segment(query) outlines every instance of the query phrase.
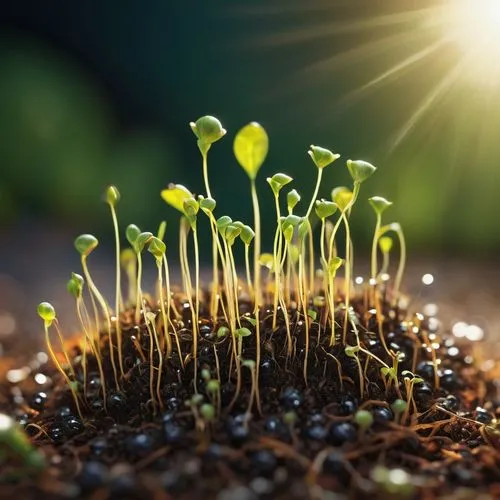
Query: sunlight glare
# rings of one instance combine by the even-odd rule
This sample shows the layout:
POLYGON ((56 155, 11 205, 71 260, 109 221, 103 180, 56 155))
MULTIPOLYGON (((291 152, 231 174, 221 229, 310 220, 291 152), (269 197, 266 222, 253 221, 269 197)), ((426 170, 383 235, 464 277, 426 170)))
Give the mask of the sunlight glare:
POLYGON ((469 70, 478 74, 485 72, 490 78, 494 72, 497 78, 500 77, 500 0, 450 0, 445 11, 445 36, 460 47, 469 63, 469 70))

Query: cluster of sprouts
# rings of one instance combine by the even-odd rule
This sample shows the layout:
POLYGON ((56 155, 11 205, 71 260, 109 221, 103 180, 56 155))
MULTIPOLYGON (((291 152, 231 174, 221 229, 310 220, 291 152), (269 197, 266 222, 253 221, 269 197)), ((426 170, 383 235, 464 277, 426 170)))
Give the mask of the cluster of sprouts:
MULTIPOLYGON (((81 364, 84 382, 78 382, 73 365, 66 350, 53 305, 46 302, 39 304, 38 311, 44 323, 48 353, 72 392, 77 411, 82 415, 86 400, 89 355, 96 359, 105 406, 107 391, 120 391, 126 374, 123 347, 125 341, 133 342, 141 359, 150 361, 150 395, 154 407, 163 408, 162 380, 174 357, 181 370, 193 370, 193 397, 189 405, 198 422, 211 421, 221 412, 220 388, 222 375, 218 364, 215 374, 198 366, 201 321, 209 321, 217 339, 226 340, 229 372, 223 376, 236 381, 233 403, 239 399, 244 370, 249 370, 252 387, 247 412, 260 408, 259 369, 261 360, 263 317, 270 318, 272 332, 282 327, 286 331, 282 348, 288 362, 292 363, 297 355, 295 325, 299 321, 305 332, 305 354, 301 368, 305 385, 314 358, 311 354, 311 328, 315 324, 315 346, 320 346, 337 364, 342 384, 342 367, 332 348, 341 348, 359 367, 359 391, 362 398, 365 392, 364 369, 358 356, 361 352, 378 365, 387 391, 393 386, 400 398, 394 404, 401 421, 406 420, 414 402, 411 397, 413 385, 421 381, 410 372, 406 376, 406 402, 400 391, 398 379, 398 355, 387 348, 382 327, 384 302, 397 306, 405 264, 405 240, 399 222, 383 223, 383 214, 393 204, 379 195, 369 199, 375 215, 369 286, 365 287, 360 298, 353 280, 354 251, 350 228, 350 216, 360 196, 362 185, 377 170, 372 164, 359 160, 346 160, 353 186, 333 188, 330 199, 318 198, 325 168, 335 168, 340 155, 322 147, 312 145, 308 151, 318 178, 312 195, 304 202, 296 189, 288 189, 294 179, 285 173, 277 173, 267 178, 276 213, 272 253, 261 252, 261 219, 256 179, 268 152, 268 136, 263 127, 254 121, 243 127, 234 138, 234 155, 249 179, 249 193, 253 208, 253 222, 245 223, 217 213, 217 204, 209 180, 208 157, 211 146, 227 135, 219 120, 206 115, 191 124, 201 155, 205 194, 196 196, 182 184, 171 184, 160 193, 163 200, 181 216, 178 227, 181 282, 178 292, 171 282, 167 247, 174 238, 169 233, 173 223, 162 222, 156 232, 143 231, 131 223, 124 234, 130 246, 123 250, 116 209, 121 196, 113 185, 105 191, 105 200, 110 209, 116 241, 116 292, 113 303, 108 302, 94 283, 87 260, 99 243, 93 235, 85 234, 76 237, 75 246, 81 257, 82 274, 73 273, 67 288, 74 298, 81 331, 81 364), (370 352, 360 340, 352 302, 356 298, 374 309, 380 340, 392 365, 370 352), (145 255, 147 249, 157 269, 156 297, 152 298, 142 290, 143 265, 150 265, 145 255), (393 284, 386 281, 393 241, 389 233, 395 233, 399 242, 399 261, 393 284), (200 279, 200 250, 212 255, 212 283, 202 283, 200 279), (208 223, 212 241, 199 244, 198 226, 208 223), (106 378, 103 355, 105 344, 114 377, 106 378), (240 266, 236 261, 234 247, 242 244, 245 262, 240 266), (139 340, 142 330, 149 334, 149 352, 145 352, 139 340), (185 310, 189 309, 189 343, 183 342, 181 335, 186 335, 185 310), (53 332, 58 334, 62 355, 55 353, 53 332), (198 380, 204 380, 207 396, 199 395, 198 380), (129 283, 126 296, 122 287, 122 272, 129 283), (243 347, 245 336, 254 346, 246 352, 243 347), (317 231, 313 230, 316 218, 321 222, 317 231)), ((435 384, 439 385, 435 362, 435 384)))

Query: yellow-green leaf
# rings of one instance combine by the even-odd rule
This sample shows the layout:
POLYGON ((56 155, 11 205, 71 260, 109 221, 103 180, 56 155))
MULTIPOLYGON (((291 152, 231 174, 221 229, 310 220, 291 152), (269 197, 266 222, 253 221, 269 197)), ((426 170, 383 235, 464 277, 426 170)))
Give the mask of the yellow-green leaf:
POLYGON ((251 122, 242 128, 236 135, 233 146, 234 154, 238 162, 247 173, 251 180, 256 178, 257 174, 267 155, 269 147, 269 141, 268 136, 264 128, 256 122, 251 122))
POLYGON ((167 189, 161 190, 161 196, 164 201, 171 206, 183 214, 185 214, 184 205, 184 201, 193 197, 191 193, 185 186, 178 184, 170 184, 167 189))

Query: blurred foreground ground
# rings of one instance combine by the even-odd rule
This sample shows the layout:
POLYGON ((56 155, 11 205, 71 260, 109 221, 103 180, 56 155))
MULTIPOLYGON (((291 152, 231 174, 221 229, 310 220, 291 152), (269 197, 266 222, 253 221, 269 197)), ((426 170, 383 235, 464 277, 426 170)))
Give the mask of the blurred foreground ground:
MULTIPOLYGON (((33 351, 43 342, 42 324, 36 313, 36 307, 39 302, 46 300, 54 304, 64 332, 68 334, 75 332, 76 326, 73 301, 66 291, 66 283, 72 271, 80 272, 79 258, 71 245, 75 235, 39 227, 31 231, 0 233, 0 352, 14 348, 33 351)), ((435 304, 438 309, 437 315, 445 330, 452 330, 454 325, 464 323, 476 325, 484 331, 484 338, 477 343, 488 343, 486 351, 490 359, 500 359, 500 267, 498 263, 432 260, 420 260, 410 252, 408 269, 403 286, 413 300, 409 308, 413 311, 422 311, 426 304, 435 304), (434 280, 433 285, 423 285, 422 276, 427 273, 433 274, 434 280)), ((114 272, 113 249, 102 246, 89 259, 89 265, 97 285, 111 301, 114 295, 114 272)), ((153 263, 146 260, 145 269, 145 289, 152 282, 155 271, 153 263)), ((355 267, 356 275, 366 276, 366 260, 358 255, 355 267)))

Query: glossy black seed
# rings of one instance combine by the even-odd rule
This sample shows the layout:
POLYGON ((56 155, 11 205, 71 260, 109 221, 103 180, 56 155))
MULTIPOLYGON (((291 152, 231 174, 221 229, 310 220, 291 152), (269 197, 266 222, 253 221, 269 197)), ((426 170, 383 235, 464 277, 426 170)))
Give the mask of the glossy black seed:
POLYGON ((127 403, 125 395, 118 392, 115 392, 108 395, 107 400, 107 406, 109 411, 118 412, 121 410, 125 409, 127 403))
POLYGON ((302 405, 303 401, 303 396, 301 392, 297 389, 293 387, 286 387, 282 392, 280 399, 281 402, 285 408, 290 410, 297 409, 302 405))
POLYGON ((172 412, 176 410, 180 407, 181 403, 181 402, 178 398, 174 397, 170 397, 166 402, 166 409, 172 412))
POLYGON ((321 441, 325 440, 328 434, 328 430, 324 425, 316 424, 308 427, 304 430, 304 436, 305 438, 317 441, 321 441))
POLYGON ((378 407, 374 409, 373 408, 372 413, 375 422, 381 424, 389 422, 393 420, 394 419, 394 415, 390 408, 383 407, 378 407))
POLYGON ((68 406, 63 406, 61 407, 60 407, 56 410, 55 415, 56 419, 61 420, 63 420, 73 415, 73 413, 72 409, 68 406))
POLYGON ((106 484, 108 476, 108 470, 106 466, 98 462, 93 461, 89 461, 83 463, 81 472, 78 477, 78 482, 83 490, 93 490, 98 488, 106 484))
POLYGON ((328 440, 332 445, 336 446, 340 446, 347 442, 353 442, 356 440, 357 436, 356 428, 351 423, 347 422, 334 422, 330 427, 328 434, 328 440))
POLYGON ((485 410, 485 409, 478 407, 475 411, 474 419, 479 422, 486 424, 489 424, 492 420, 493 419, 492 415, 485 410))
POLYGON ((276 367, 276 362, 269 356, 264 356, 261 358, 260 369, 260 373, 265 374, 271 374, 274 370, 276 367))
POLYGON ((313 412, 315 413, 311 413, 308 417, 308 420, 310 424, 323 424, 327 421, 326 420, 323 414, 319 412, 313 412))
POLYGON ((442 404, 443 407, 451 411, 455 411, 459 410, 460 404, 460 403, 456 396, 452 395, 448 395, 444 400, 442 404))
POLYGON ((341 397, 338 408, 339 415, 346 416, 354 414, 358 408, 358 403, 357 399, 353 396, 349 395, 345 395, 341 397))
POLYGON ((147 456, 152 450, 154 443, 153 438, 148 434, 143 433, 129 436, 125 439, 125 445, 127 452, 134 456, 141 457, 147 456))
POLYGON ((425 383, 417 384, 415 385, 413 390, 414 396, 417 401, 421 401, 424 402, 433 397, 434 391, 433 387, 428 383, 424 382, 425 383))
POLYGON ((265 449, 254 452, 251 457, 252 463, 256 470, 262 474, 266 474, 272 472, 276 468, 277 464, 277 459, 275 455, 270 451, 265 449))
POLYGON ((87 380, 87 396, 91 398, 95 397, 99 394, 101 387, 101 381, 99 375, 96 373, 92 373, 88 375, 87 380))
POLYGON ((286 439, 289 435, 289 430, 287 426, 283 422, 281 419, 275 416, 272 416, 267 419, 264 425, 264 428, 266 432, 282 439, 286 439))
POLYGON ((66 418, 63 420, 63 424, 69 436, 73 436, 79 434, 83 432, 85 428, 81 420, 74 416, 70 415, 70 416, 66 418))
POLYGON ((453 370, 449 369, 445 369, 441 375, 440 378, 440 385, 445 389, 451 391, 457 389, 458 385, 458 378, 456 374, 453 370))
POLYGON ((163 432, 166 444, 175 444, 181 442, 184 436, 184 432, 182 427, 171 421, 166 421, 163 426, 163 432))
POLYGON ((211 326, 207 325, 201 325, 199 328, 199 332, 201 336, 205 339, 210 340, 214 338, 216 334, 213 330, 211 326))
POLYGON ((90 452, 96 457, 100 457, 105 454, 105 453, 108 449, 108 443, 106 439, 102 437, 100 437, 93 439, 89 444, 90 452))
POLYGON ((52 441, 56 443, 60 443, 64 442, 66 438, 66 434, 64 426, 58 423, 54 423, 49 427, 48 432, 48 434, 52 441))
POLYGON ((432 362, 428 361, 423 361, 418 364, 416 370, 416 374, 420 376, 422 378, 429 382, 433 382, 434 380, 434 366, 432 362))
POLYGON ((45 404, 47 400, 47 394, 44 392, 37 392, 32 398, 30 402, 30 407, 35 410, 38 411, 42 411, 44 408, 45 404))
POLYGON ((236 422, 233 420, 227 424, 227 430, 228 436, 232 443, 237 445, 244 443, 248 439, 250 434, 248 427, 240 423, 236 422))

